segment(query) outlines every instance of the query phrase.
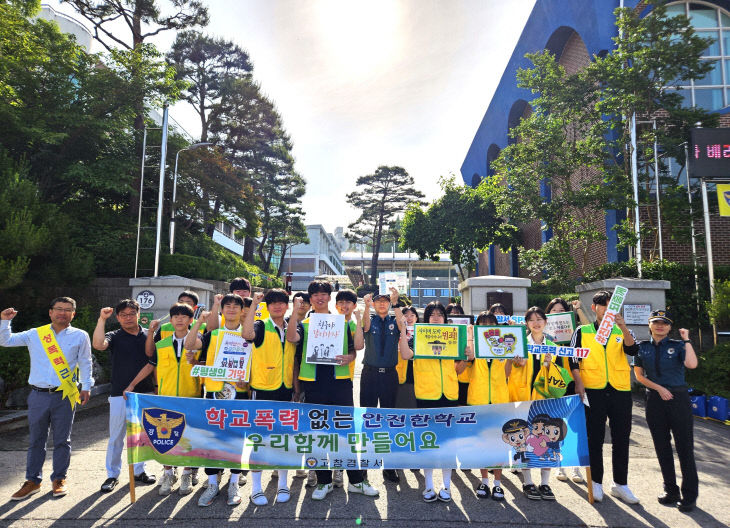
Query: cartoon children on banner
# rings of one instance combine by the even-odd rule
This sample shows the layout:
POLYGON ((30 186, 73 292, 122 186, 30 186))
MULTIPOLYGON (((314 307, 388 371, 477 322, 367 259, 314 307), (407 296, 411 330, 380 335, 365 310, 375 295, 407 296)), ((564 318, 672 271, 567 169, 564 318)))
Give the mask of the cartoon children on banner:
POLYGON ((507 421, 502 427, 502 439, 511 449, 511 455, 516 467, 541 467, 547 461, 551 467, 562 460, 561 445, 567 434, 567 425, 563 418, 555 418, 543 413, 533 416, 530 422, 520 418, 514 418, 507 421))

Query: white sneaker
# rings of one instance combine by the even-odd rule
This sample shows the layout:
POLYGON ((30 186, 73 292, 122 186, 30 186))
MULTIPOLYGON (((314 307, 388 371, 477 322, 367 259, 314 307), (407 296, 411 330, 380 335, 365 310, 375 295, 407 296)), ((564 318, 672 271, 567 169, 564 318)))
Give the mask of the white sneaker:
POLYGON ((343 487, 344 482, 343 477, 343 471, 341 470, 334 470, 333 475, 333 485, 336 487, 343 487))
POLYGON ((594 501, 596 502, 600 502, 603 500, 604 494, 602 486, 602 484, 594 482, 593 483, 593 493, 594 501))
POLYGON ((333 484, 319 484, 313 492, 312 497, 313 500, 323 500, 328 494, 332 492, 333 488, 333 484))
POLYGON ((307 477, 308 473, 308 471, 303 469, 299 469, 295 471, 294 478, 303 478, 307 477))
POLYGON ((197 486, 199 482, 198 472, 199 468, 193 468, 192 471, 192 477, 191 482, 192 480, 192 486, 197 486))
POLYGON ((192 474, 188 473, 183 473, 181 477, 180 486, 178 490, 180 495, 187 495, 193 491, 192 479, 192 474))
POLYGON ((307 475, 306 486, 307 487, 313 487, 317 486, 317 479, 316 472, 313 470, 309 470, 307 475))
POLYGON ((172 488, 174 484, 177 480, 176 475, 172 474, 163 473, 161 480, 159 491, 159 495, 164 496, 170 495, 172 488))
POLYGON ((198 501, 198 506, 203 507, 208 507, 213 503, 215 498, 219 492, 219 488, 218 484, 211 484, 209 483, 208 487, 200 497, 198 501))
POLYGON ((284 487, 286 488, 281 488, 277 491, 276 500, 277 503, 285 503, 289 501, 291 497, 290 490, 288 487, 284 487))
POLYGON ((242 499, 239 493, 239 485, 232 485, 229 483, 228 489, 228 493, 227 504, 230 506, 235 506, 241 503, 242 499))
POLYGON ((572 473, 571 480, 576 483, 580 483, 584 482, 584 480, 579 467, 574 467, 572 471, 572 473))
POLYGON ((627 485, 620 485, 613 483, 610 491, 611 495, 620 499, 628 504, 638 504, 640 501, 632 492, 627 485))
POLYGON ((558 470, 556 477, 559 481, 563 481, 564 482, 568 480, 568 477, 566 473, 565 468, 561 467, 558 470))
POLYGON ((254 505, 259 506, 264 506, 268 505, 268 500, 264 494, 262 493, 264 492, 259 492, 251 495, 251 501, 254 505))
POLYGON ((379 495, 379 491, 371 486, 367 480, 365 480, 357 484, 348 483, 348 493, 357 493, 365 495, 374 497, 379 495))

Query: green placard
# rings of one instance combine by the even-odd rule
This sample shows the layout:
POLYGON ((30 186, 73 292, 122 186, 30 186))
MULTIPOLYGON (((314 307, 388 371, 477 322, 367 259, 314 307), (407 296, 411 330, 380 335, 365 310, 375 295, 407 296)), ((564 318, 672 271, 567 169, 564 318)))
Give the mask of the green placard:
POLYGON ((449 359, 462 360, 466 359, 465 350, 467 342, 467 325, 435 324, 416 324, 414 327, 414 358, 425 359, 449 359))
POLYGON ((518 357, 524 358, 528 357, 527 348, 526 326, 521 325, 501 325, 497 326, 475 326, 474 330, 475 348, 476 346, 475 358, 496 359, 502 359, 518 357))
POLYGON ((544 331, 548 339, 552 341, 556 344, 569 344, 572 338, 573 333, 576 327, 575 313, 571 311, 553 314, 547 314, 547 324, 544 331))

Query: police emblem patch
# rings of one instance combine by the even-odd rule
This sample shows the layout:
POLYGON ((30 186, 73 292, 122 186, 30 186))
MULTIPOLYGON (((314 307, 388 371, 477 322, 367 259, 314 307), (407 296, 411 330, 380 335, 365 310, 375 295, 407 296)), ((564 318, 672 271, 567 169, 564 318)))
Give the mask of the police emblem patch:
POLYGON ((151 408, 143 410, 143 427, 154 449, 161 454, 165 454, 178 444, 181 439, 185 426, 185 415, 177 412, 158 408, 151 408))
POLYGON ((675 349, 673 348, 669 348, 668 351, 667 351, 669 355, 673 355, 675 353, 675 349))
POLYGON ((392 330, 394 329, 394 325, 392 322, 389 326, 389 330, 393 331, 392 330))

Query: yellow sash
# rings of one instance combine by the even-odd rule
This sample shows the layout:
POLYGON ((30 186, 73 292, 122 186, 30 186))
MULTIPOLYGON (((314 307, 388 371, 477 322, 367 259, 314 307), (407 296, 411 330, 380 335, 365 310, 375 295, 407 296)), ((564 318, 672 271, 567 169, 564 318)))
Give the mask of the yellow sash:
POLYGON ((50 324, 36 329, 41 343, 59 379, 60 384, 57 390, 63 391, 63 398, 68 398, 73 410, 76 403, 81 403, 80 394, 77 386, 74 380, 75 376, 75 372, 71 370, 63 352, 58 344, 54 333, 50 324))

